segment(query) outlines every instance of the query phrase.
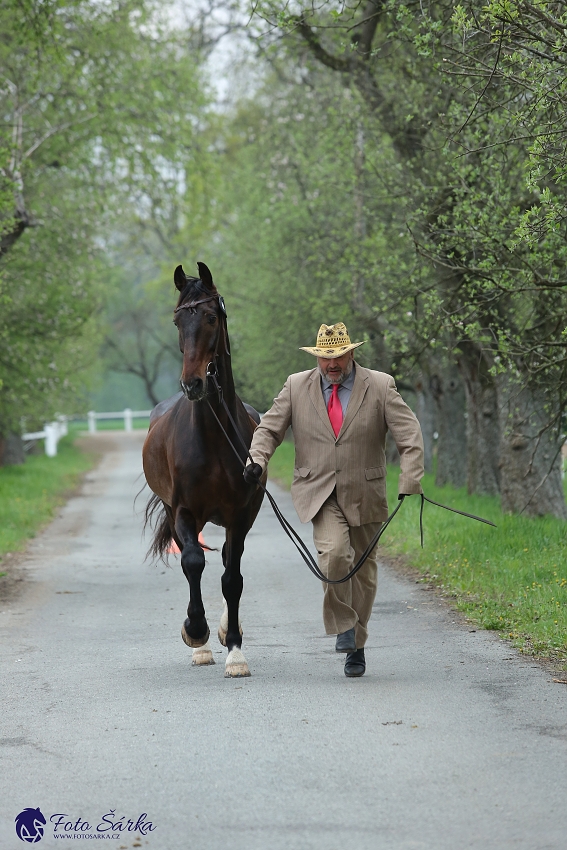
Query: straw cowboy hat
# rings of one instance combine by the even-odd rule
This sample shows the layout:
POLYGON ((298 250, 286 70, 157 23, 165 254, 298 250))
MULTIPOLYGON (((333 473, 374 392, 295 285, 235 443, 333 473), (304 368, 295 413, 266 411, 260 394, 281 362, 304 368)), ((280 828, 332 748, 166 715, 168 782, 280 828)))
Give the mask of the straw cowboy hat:
POLYGON ((356 348, 364 343, 364 341, 352 343, 345 324, 340 322, 330 326, 323 324, 320 326, 315 347, 301 347, 301 349, 317 357, 331 359, 340 357, 349 351, 356 348))

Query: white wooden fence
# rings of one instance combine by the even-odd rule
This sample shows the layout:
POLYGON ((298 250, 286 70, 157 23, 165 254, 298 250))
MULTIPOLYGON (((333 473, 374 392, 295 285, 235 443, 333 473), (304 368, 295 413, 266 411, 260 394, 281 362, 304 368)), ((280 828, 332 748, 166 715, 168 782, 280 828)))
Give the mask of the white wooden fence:
POLYGON ((89 411, 87 415, 88 421, 88 429, 89 433, 96 433, 97 429, 96 424, 98 420, 110 420, 123 419, 124 423, 124 430, 130 433, 133 429, 133 420, 136 418, 149 418, 152 410, 136 411, 127 408, 123 411, 119 412, 108 412, 98 413, 94 411, 89 411))
MULTIPOLYGON (((29 442, 42 439, 45 441, 45 454, 50 457, 57 456, 57 446, 60 439, 68 434, 68 416, 59 416, 56 420, 45 424, 42 431, 22 433, 23 442, 29 442)), ((128 408, 118 412, 101 412, 89 411, 87 415, 88 433, 97 433, 97 420, 123 420, 125 431, 129 432, 133 431, 133 419, 138 418, 149 418, 151 410, 135 411, 128 408)))
POLYGON ((67 418, 63 416, 59 416, 57 420, 45 424, 43 430, 38 432, 30 432, 22 434, 22 438, 24 442, 28 442, 40 439, 45 439, 45 454, 49 457, 53 457, 57 455, 57 445, 62 436, 66 436, 68 432, 67 418))

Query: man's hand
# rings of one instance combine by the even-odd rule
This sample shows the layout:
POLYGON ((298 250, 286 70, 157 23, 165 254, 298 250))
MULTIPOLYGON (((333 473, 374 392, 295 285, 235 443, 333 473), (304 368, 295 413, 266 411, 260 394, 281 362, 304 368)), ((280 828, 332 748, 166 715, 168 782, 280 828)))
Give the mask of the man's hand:
POLYGON ((257 485, 262 475, 262 468, 259 464, 255 463, 249 463, 245 468, 243 473, 243 477, 246 482, 250 484, 255 484, 257 485))

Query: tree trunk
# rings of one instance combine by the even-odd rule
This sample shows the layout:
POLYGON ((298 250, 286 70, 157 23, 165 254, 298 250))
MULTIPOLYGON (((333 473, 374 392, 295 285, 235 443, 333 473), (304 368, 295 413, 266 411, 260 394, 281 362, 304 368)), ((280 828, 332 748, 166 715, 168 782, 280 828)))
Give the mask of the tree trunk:
POLYGON ((20 465, 25 462, 25 456, 22 438, 17 434, 12 432, 5 435, 0 435, 0 466, 20 465))
POLYGON ((471 343, 459 357, 458 363, 465 387, 467 416, 466 420, 467 442, 467 487, 469 493, 495 495, 500 492, 500 425, 496 387, 482 353, 471 343))
POLYGON ((550 427, 550 405, 544 389, 513 381, 508 375, 501 375, 496 379, 501 426, 501 441, 500 446, 502 511, 513 513, 521 513, 527 516, 540 516, 549 514, 567 520, 567 511, 561 476, 561 449, 562 441, 555 427, 550 427))
POLYGON ((436 403, 439 439, 438 444, 436 479, 436 486, 442 486, 448 484, 458 488, 466 484, 466 439, 465 394, 463 383, 456 366, 450 365, 432 375, 430 385, 436 403))
POLYGON ((437 430, 436 425, 436 403, 430 385, 430 378, 426 373, 421 372, 415 384, 417 402, 415 411, 421 427, 424 444, 424 464, 426 472, 433 472, 433 466, 434 432, 437 430))

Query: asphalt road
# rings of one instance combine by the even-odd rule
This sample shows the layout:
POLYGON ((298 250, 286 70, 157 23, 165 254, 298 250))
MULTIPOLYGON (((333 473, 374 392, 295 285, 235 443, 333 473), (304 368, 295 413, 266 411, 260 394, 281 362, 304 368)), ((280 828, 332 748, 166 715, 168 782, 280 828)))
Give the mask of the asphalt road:
MULTIPOLYGON (((225 649, 212 641, 216 666, 191 667, 191 652, 179 638, 189 593, 176 557, 169 568, 145 563, 140 514, 132 506, 139 485, 141 437, 118 434, 113 448, 52 525, 32 543, 26 562, 30 580, 19 598, 1 608, 2 668, 0 848, 14 850, 27 846, 16 836, 14 819, 25 807, 39 808, 47 821, 40 848, 101 843, 114 848, 147 847, 158 850, 486 850, 566 850, 567 841, 567 686, 553 683, 551 675, 491 635, 461 623, 434 594, 382 567, 367 651, 368 673, 363 679, 346 680, 332 638, 323 635, 320 610, 321 588, 286 541, 267 504, 248 538, 244 562, 243 647, 253 675, 248 679, 224 679, 225 649)), ((221 615, 220 552, 211 552, 204 578, 204 598, 213 635, 221 615)), ((221 542, 220 529, 206 527, 205 539, 212 546, 221 542)), ((295 517, 288 494, 277 492, 286 516, 295 517)))

